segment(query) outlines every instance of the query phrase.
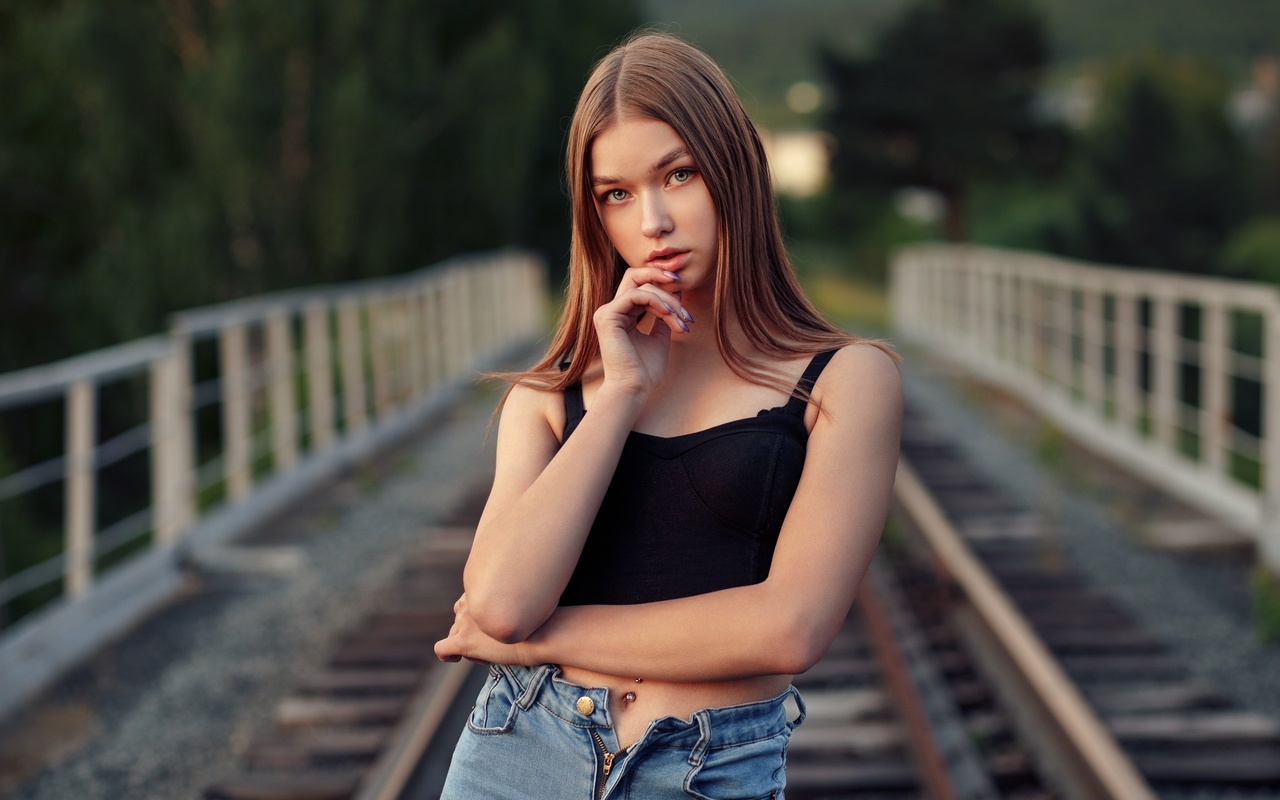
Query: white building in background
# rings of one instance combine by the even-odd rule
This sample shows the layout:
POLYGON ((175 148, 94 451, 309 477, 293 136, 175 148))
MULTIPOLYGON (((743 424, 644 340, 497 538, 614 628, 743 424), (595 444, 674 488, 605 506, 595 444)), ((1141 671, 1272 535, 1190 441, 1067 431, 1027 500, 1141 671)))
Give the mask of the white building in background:
MULTIPOLYGON (((811 130, 797 130, 779 133, 761 129, 760 133, 770 166, 775 193, 801 198, 815 195, 824 188, 828 180, 830 155, 833 150, 831 137, 823 132, 811 130)), ((789 88, 786 95, 786 102, 789 108, 798 115, 809 115, 821 109, 826 98, 821 87, 810 81, 798 81, 789 88)))
POLYGON ((828 179, 830 150, 828 134, 818 131, 795 131, 776 133, 761 129, 760 133, 769 162, 775 192, 795 197, 806 197, 814 195, 823 189, 828 179))

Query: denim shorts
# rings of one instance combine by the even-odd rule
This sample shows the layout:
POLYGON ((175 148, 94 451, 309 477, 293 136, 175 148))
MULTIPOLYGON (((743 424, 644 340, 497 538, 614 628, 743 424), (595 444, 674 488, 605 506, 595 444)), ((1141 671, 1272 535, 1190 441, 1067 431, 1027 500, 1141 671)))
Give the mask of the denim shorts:
POLYGON ((804 705, 793 686, 774 698, 738 705, 700 710, 686 720, 668 716, 652 721, 639 740, 620 753, 608 709, 608 689, 584 688, 560 679, 559 667, 548 665, 533 667, 492 665, 455 750, 441 800, 565 800, 697 798, 704 800, 783 800, 786 749, 792 730, 804 720, 804 705), (789 721, 786 702, 792 696, 799 710, 799 718, 789 721))

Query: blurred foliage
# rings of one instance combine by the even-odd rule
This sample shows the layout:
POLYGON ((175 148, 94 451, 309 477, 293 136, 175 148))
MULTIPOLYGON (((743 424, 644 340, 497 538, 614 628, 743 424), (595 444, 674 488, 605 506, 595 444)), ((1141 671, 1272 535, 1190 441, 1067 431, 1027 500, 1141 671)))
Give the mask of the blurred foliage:
MULTIPOLYGON (((593 61, 641 20, 629 0, 508 0, 362 3, 351 0, 316 0, 306 3, 231 3, 224 0, 13 0, 0 7, 0 354, 0 373, 159 332, 173 311, 290 287, 373 277, 415 269, 464 251, 523 243, 541 251, 553 265, 563 261, 568 249, 568 205, 561 175, 565 131, 578 93, 593 61)), ((61 552, 62 484, 58 482, 0 503, 0 578, 61 552)), ((62 447, 61 402, 8 411, 0 421, 0 477, 59 455, 62 447)), ((150 473, 144 458, 129 458, 98 475, 98 523, 104 526, 137 509, 150 473)), ((97 428, 103 441, 136 425, 147 395, 127 387, 102 394, 97 428)), ((0 627, 57 595, 57 584, 0 605, 0 627)), ((206 413, 196 419, 199 436, 219 423, 206 413)))
POLYGON ((838 272, 854 280, 883 290, 887 285, 887 267, 892 251, 908 243, 937 238, 936 226, 907 219, 885 198, 855 196, 829 191, 807 198, 779 197, 779 208, 788 247, 798 272, 838 272))
MULTIPOLYGON (((870 53, 874 39, 917 0, 697 0, 644 0, 645 18, 695 41, 717 60, 742 88, 744 103, 758 124, 778 129, 812 126, 817 120, 788 109, 784 93, 797 80, 822 81, 822 70, 817 54, 820 46, 848 57, 870 53)), ((1128 55, 1147 46, 1164 52, 1212 58, 1241 75, 1258 55, 1280 53, 1280 5, 1272 0, 1128 0, 1029 0, 1046 23, 1053 69, 1074 72, 1082 66, 1128 55)))
POLYGON ((1236 230, 1228 241, 1221 259, 1222 274, 1229 276, 1280 284, 1280 216, 1258 216, 1236 230))
POLYGON ((1223 244, 1253 209, 1253 194, 1248 172, 1248 153, 1227 115, 1228 84, 1222 75, 1203 63, 1186 58, 1170 58, 1151 52, 1113 63, 1102 76, 1097 111, 1081 137, 1079 169, 1070 188, 1074 199, 1066 219, 1048 226, 1046 245, 1057 252, 1097 262, 1204 273, 1215 271, 1223 244))
POLYGON ((156 332, 170 311, 286 287, 389 274, 416 268, 458 252, 513 243, 533 245, 558 262, 567 250, 567 208, 558 171, 567 119, 592 60, 640 20, 633 3, 579 0, 391 1, 374 5, 344 0, 275 4, 228 3, 223 0, 13 0, 0 11, 0 193, 0 372, 156 332))
POLYGON ((1031 170, 1050 169, 1062 159, 1066 133, 1036 115, 1033 102, 1048 56, 1044 30, 1036 11, 1024 0, 924 0, 910 9, 877 40, 872 55, 854 59, 827 52, 823 63, 834 98, 825 125, 836 141, 831 167, 837 192, 890 191, 905 186, 926 187, 940 193, 945 205, 945 230, 949 239, 967 238, 969 196, 976 182, 1009 177, 1031 170))
POLYGON ((1211 4, 1199 0, 1036 0, 1051 28, 1055 59, 1062 62, 1086 62, 1126 57, 1141 48, 1158 48, 1161 52, 1210 58, 1235 68, 1245 68, 1255 57, 1280 52, 1280 5, 1272 0, 1215 0, 1211 4))
POLYGON ((817 81, 822 78, 818 44, 844 54, 860 54, 869 51, 876 33, 899 17, 914 0, 702 0, 692 3, 681 0, 645 0, 645 15, 654 23, 698 44, 722 66, 738 88, 745 107, 758 126, 775 129, 815 126, 818 114, 799 114, 788 107, 785 98, 788 89, 797 81, 817 81))

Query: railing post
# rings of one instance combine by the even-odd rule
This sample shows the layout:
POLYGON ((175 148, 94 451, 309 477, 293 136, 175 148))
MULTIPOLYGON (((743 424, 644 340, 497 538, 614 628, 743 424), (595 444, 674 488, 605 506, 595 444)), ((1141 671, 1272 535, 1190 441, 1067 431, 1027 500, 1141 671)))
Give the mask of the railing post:
POLYGON ((155 544, 168 545, 176 541, 180 530, 179 525, 183 515, 180 506, 180 490, 181 486, 179 420, 182 411, 179 394, 176 352, 155 359, 150 366, 150 402, 151 436, 150 460, 152 495, 152 525, 155 544))
POLYGON ((246 500, 252 490, 252 464, 248 375, 246 365, 246 339, 244 322, 235 321, 222 328, 219 338, 223 412, 224 466, 228 497, 234 504, 246 500))
POLYGON ((404 338, 405 342, 405 360, 410 401, 416 403, 425 395, 426 389, 423 338, 423 319, 420 285, 416 284, 407 290, 402 302, 405 324, 404 338))
POLYGON ((1024 361, 1030 385, 1037 394, 1041 393, 1045 371, 1044 360, 1045 356, 1044 329, 1042 318, 1043 298, 1043 290, 1038 275, 1028 270, 1022 277, 1020 286, 1021 296, 1019 306, 1021 310, 1023 326, 1024 361))
MULTIPOLYGON (((508 255, 502 262, 498 286, 498 299, 496 317, 498 322, 499 338, 501 345, 505 347, 517 338, 521 323, 520 316, 519 294, 523 280, 523 271, 520 263, 508 255)), ((533 302, 533 296, 529 295, 528 301, 533 302)))
POLYGON ((174 330, 170 335, 175 416, 174 423, 174 443, 172 452, 174 483, 175 539, 194 526, 198 513, 197 492, 196 445, 194 416, 194 395, 190 336, 174 330))
POLYGON ((984 287, 985 275, 979 253, 972 248, 966 248, 967 254, 965 269, 965 334, 972 346, 969 350, 972 358, 982 365, 989 363, 989 349, 990 343, 987 338, 987 328, 985 316, 989 311, 984 305, 984 287))
POLYGON ((344 423, 344 435, 348 437, 361 434, 367 429, 365 386, 363 371, 363 355, 359 300, 348 298, 340 302, 338 309, 340 363, 343 391, 344 423))
POLYGON ((490 265, 486 263, 474 265, 470 271, 472 288, 473 336, 473 355, 485 352, 490 344, 490 309, 489 301, 490 277, 490 265))
POLYGON ((389 304, 381 293, 373 293, 366 298, 366 306, 369 323, 369 348, 373 387, 374 409, 374 420, 383 420, 392 409, 390 363, 390 353, 391 337, 388 332, 392 322, 389 318, 388 308, 389 304))
POLYGON ((1202 323, 1202 339, 1200 348, 1201 382, 1204 392, 1200 423, 1202 442, 1201 453, 1204 469, 1216 479, 1225 476, 1226 433, 1228 424, 1227 395, 1229 378, 1227 353, 1228 343, 1226 310, 1221 299, 1211 297, 1204 300, 1201 305, 1202 323))
POLYGON ((1128 291, 1116 291, 1115 299, 1116 420, 1126 433, 1137 434, 1140 414, 1138 399, 1139 394, 1137 365, 1139 356, 1138 345, 1138 316, 1137 312, 1138 298, 1128 291))
POLYGON ((1008 276, 1003 260, 993 265, 989 278, 990 282, 989 299, 991 333, 994 362, 1002 374, 1008 375, 1010 358, 1009 345, 1011 338, 1008 329, 1009 320, 1006 300, 1008 276))
POLYGON ((1049 316, 1053 321, 1053 329, 1054 353, 1052 370, 1057 386, 1064 399, 1070 402, 1074 400, 1074 356, 1073 349, 1074 327, 1073 290, 1069 284, 1059 282, 1052 285, 1053 296, 1049 316))
POLYGON ((409 304, 403 294, 396 293, 393 318, 395 322, 393 327, 395 346, 394 354, 395 358, 393 369, 395 376, 394 387, 395 385, 394 397, 398 407, 407 407, 414 399, 413 386, 413 365, 411 355, 412 339, 410 325, 409 304))
POLYGON ((1084 405, 1101 418, 1105 417, 1106 397, 1105 351, 1106 346, 1104 308, 1101 288, 1090 282, 1082 285, 1082 360, 1084 405))
POLYGON ((1259 543, 1262 557, 1274 569, 1280 569, 1280 307, 1273 302, 1263 317, 1264 331, 1263 357, 1264 361, 1263 414, 1261 422, 1263 463, 1263 512, 1259 535, 1259 543))
POLYGON ((422 305, 422 326, 425 380, 429 391, 438 387, 443 382, 444 368, 444 348, 442 287, 443 283, 440 275, 436 272, 424 283, 421 301, 422 305))
POLYGON ((439 302, 442 313, 441 328, 443 378, 446 382, 460 367, 464 360, 466 311, 461 305, 465 298, 462 275, 455 269, 450 269, 443 278, 439 302))
POLYGON ((1152 405, 1153 421, 1156 439, 1172 452, 1177 450, 1179 424, 1177 384, 1178 343, 1176 298, 1162 294, 1153 294, 1151 299, 1153 307, 1154 339, 1151 349, 1154 374, 1154 401, 1152 405))
POLYGON ((478 318, 476 303, 479 293, 476 287, 476 273, 472 270, 461 270, 459 274, 459 288, 461 296, 460 309, 462 316, 460 330, 462 337, 461 358, 454 375, 464 371, 473 360, 478 350, 478 332, 477 328, 478 318))
POLYGON ((283 308, 271 312, 266 319, 267 347, 267 371, 275 470, 281 473, 290 471, 296 466, 298 459, 296 404, 293 369, 293 346, 290 328, 291 317, 283 308))
POLYGON ((993 267, 991 278, 991 320, 995 360, 1002 374, 1007 377, 1012 374, 1010 345, 1013 339, 1009 329, 1010 319, 1009 315, 1008 292, 1009 276, 1004 259, 1000 259, 993 267))
POLYGON ((322 300, 313 300, 307 304, 305 312, 305 344, 307 371, 308 412, 311 436, 311 448, 313 452, 328 449, 334 443, 334 406, 328 307, 322 300))
POLYGON ((65 523, 65 592, 72 598, 82 595, 89 588, 93 578, 94 544, 93 539, 96 514, 96 489, 95 450, 96 428, 96 387, 90 378, 74 382, 69 388, 66 400, 65 523))

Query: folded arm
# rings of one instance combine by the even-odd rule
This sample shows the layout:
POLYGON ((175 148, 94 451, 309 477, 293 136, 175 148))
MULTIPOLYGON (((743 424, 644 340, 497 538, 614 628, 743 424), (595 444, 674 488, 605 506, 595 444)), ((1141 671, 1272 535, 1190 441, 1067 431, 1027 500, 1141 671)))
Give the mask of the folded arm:
POLYGON ((680 300, 661 287, 678 282, 677 276, 655 268, 627 269, 612 301, 596 310, 593 320, 600 347, 600 362, 605 377, 593 399, 592 410, 564 445, 560 444, 556 422, 563 419, 562 394, 515 386, 508 397, 499 427, 495 481, 479 525, 463 577, 471 614, 489 635, 506 643, 523 640, 551 616, 581 554, 582 547, 615 469, 626 437, 653 389, 664 376, 672 332, 689 330, 680 300), (637 321, 643 312, 663 321, 647 334, 638 332, 637 321))
POLYGON ((813 396, 819 412, 810 435, 803 474, 781 532, 768 577, 762 583, 663 602, 622 606, 590 606, 557 608, 536 631, 512 645, 497 641, 473 621, 468 597, 460 601, 458 619, 450 636, 437 645, 437 654, 451 660, 459 657, 510 663, 559 663, 614 675, 641 674, 657 680, 700 681, 804 672, 826 651, 847 614, 877 544, 887 514, 897 458, 902 408, 900 383, 895 364, 884 353, 870 346, 847 347, 830 363, 813 396))

